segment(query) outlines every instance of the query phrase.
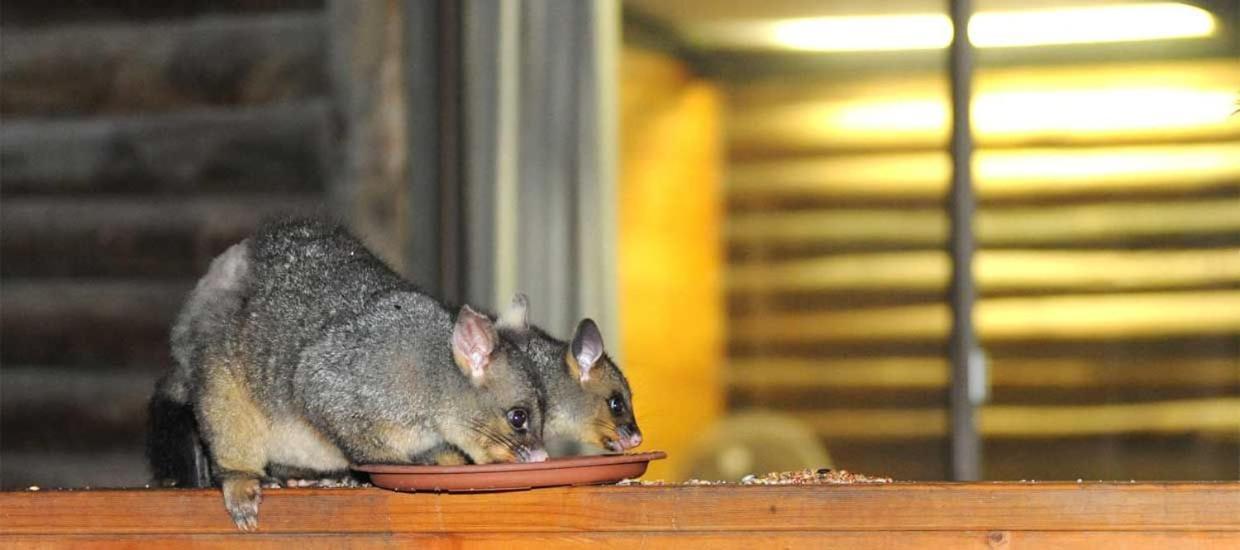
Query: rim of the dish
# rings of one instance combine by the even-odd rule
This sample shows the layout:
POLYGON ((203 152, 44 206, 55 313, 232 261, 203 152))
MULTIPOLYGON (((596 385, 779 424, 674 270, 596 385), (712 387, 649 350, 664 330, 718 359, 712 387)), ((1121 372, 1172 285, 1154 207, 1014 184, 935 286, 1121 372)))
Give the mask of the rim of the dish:
POLYGON ((495 463, 491 464, 447 466, 431 465, 361 464, 350 465, 352 469, 368 473, 391 474, 457 474, 503 472, 520 472, 617 465, 652 461, 666 458, 666 453, 661 451, 625 454, 614 454, 580 457, 554 458, 543 462, 527 463, 495 463))

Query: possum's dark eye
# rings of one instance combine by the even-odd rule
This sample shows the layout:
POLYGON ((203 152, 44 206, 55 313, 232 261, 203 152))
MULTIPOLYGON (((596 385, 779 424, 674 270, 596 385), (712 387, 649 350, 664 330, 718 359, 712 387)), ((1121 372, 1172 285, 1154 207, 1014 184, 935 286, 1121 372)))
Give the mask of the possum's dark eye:
POLYGON ((623 399, 619 398, 621 397, 617 395, 609 398, 608 403, 609 408, 613 414, 618 415, 624 412, 625 407, 623 399))
POLYGON ((515 429, 519 431, 525 431, 527 427, 528 417, 527 411, 523 408, 512 408, 507 413, 507 419, 510 425, 515 429))

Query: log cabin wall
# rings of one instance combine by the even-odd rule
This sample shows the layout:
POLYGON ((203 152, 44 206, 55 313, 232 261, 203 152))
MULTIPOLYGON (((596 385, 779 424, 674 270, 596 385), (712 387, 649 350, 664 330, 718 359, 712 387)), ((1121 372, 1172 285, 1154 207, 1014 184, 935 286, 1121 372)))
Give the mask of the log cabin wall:
MULTIPOLYGON (((1017 47, 976 40, 972 121, 977 147, 973 172, 978 203, 973 223, 979 251, 973 264, 979 294, 973 317, 987 358, 988 398, 978 411, 986 479, 1240 479, 1240 3, 1234 0, 1159 4, 1196 21, 1198 35, 1137 40, 1059 40, 1056 30, 1141 27, 1165 33, 1170 19, 1116 13, 1104 25, 1083 24, 1085 10, 1112 2, 973 2, 978 16, 1062 16, 1062 26, 993 33, 1034 39, 1017 47)), ((946 42, 951 39, 946 3, 773 0, 627 0, 647 28, 723 89, 727 366, 722 371, 729 416, 752 412, 797 423, 826 446, 836 466, 915 480, 945 479, 950 375, 946 350, 952 318, 946 292, 952 268, 947 251, 950 107, 946 42), (949 26, 942 45, 908 18, 939 18, 949 26)), ((725 434, 719 450, 737 446, 738 429, 725 434)))
MULTIPOLYGON (((1238 479, 1240 473, 1240 190, 1240 118, 1231 115, 1240 71, 1234 47, 1210 55, 1154 60, 994 63, 985 54, 977 76, 978 257, 974 268, 981 290, 975 317, 990 366, 990 400, 979 410, 987 479, 1238 479), (1074 94, 1125 99, 1124 89, 1181 89, 1197 108, 1218 97, 1208 121, 1168 129, 1149 121, 1111 132, 1091 128, 1114 103, 1074 108, 1074 94), (1022 100, 999 109, 1004 98, 1022 100)), ((949 331, 946 191, 950 166, 946 148, 947 79, 940 70, 879 66, 779 72, 775 55, 762 70, 738 62, 732 69, 751 73, 727 80, 727 236, 729 365, 726 371, 729 410, 774 410, 801 419, 823 439, 838 466, 909 479, 944 479, 949 368, 944 345, 949 331)), ((1154 99, 1133 109, 1177 110, 1154 99)))
POLYGON ((323 1, 48 2, 7 0, 0 5, 0 81, 0 257, 0 487, 141 485, 147 481, 142 449, 146 401, 156 379, 168 366, 167 330, 181 300, 213 256, 251 231, 263 216, 319 209, 328 177, 324 164, 332 143, 332 120, 325 67, 327 41, 323 1))

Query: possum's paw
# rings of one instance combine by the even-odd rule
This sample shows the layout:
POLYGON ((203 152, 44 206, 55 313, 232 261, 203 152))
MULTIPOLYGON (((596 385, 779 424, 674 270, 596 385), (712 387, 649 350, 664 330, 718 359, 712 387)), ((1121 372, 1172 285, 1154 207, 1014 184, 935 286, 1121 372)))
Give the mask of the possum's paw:
POLYGON ((258 526, 258 509, 261 498, 260 480, 256 478, 242 477, 233 477, 224 480, 222 485, 225 504, 227 510, 238 529, 245 531, 255 531, 258 526))

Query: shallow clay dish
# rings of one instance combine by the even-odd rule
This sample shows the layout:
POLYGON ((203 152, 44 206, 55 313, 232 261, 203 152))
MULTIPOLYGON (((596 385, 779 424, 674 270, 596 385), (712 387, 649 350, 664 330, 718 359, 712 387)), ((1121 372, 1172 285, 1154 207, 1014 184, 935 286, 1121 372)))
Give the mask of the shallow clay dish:
POLYGON ((643 475, 650 461, 667 458, 664 452, 641 453, 552 459, 537 463, 512 463, 454 466, 370 465, 354 465, 353 469, 370 474, 372 485, 399 491, 469 492, 508 491, 545 487, 607 484, 643 475))

